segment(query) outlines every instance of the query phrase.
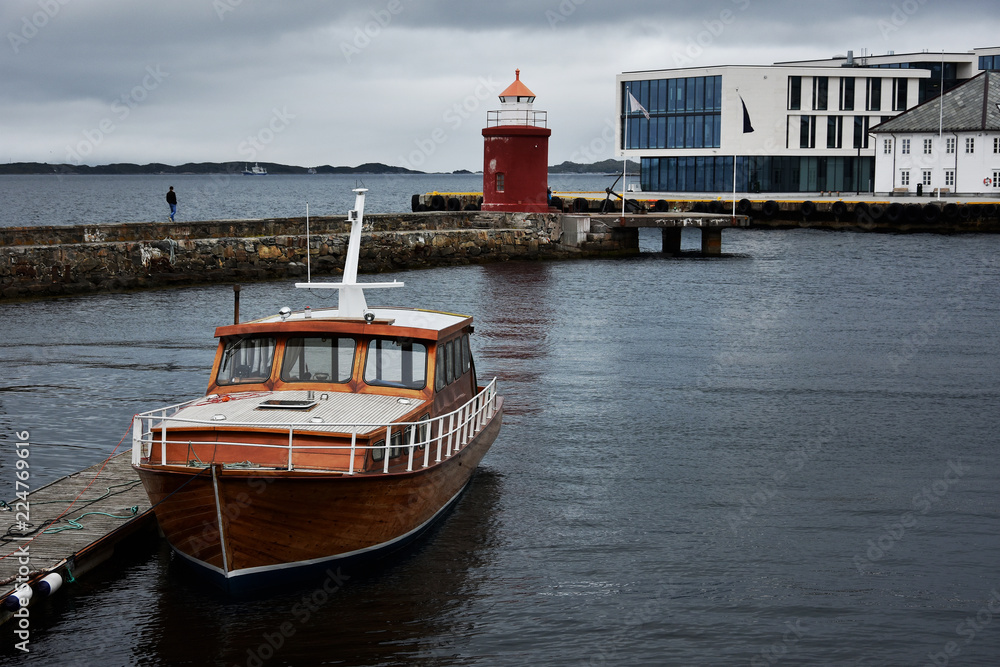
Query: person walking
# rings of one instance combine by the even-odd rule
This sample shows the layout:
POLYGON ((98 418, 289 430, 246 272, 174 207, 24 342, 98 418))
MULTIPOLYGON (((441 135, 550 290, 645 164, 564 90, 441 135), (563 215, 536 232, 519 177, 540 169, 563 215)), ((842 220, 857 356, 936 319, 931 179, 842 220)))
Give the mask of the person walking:
POLYGON ((170 186, 167 194, 166 195, 166 200, 170 207, 170 214, 169 218, 172 223, 175 219, 175 215, 177 210, 177 198, 173 186, 170 186))

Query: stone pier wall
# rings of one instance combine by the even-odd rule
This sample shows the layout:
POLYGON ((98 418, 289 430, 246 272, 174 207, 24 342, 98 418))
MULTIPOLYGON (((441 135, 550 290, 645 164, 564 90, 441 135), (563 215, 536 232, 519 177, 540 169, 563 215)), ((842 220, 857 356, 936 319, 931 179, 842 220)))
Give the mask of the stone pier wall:
MULTIPOLYGON (((310 241, 307 249, 304 218, 176 223, 132 223, 69 227, 0 228, 0 300, 139 289, 177 285, 305 277, 308 251, 313 276, 333 276, 342 272, 349 228, 346 216, 310 218, 310 241)), ((529 259, 536 260, 623 255, 639 252, 636 230, 596 226, 585 238, 563 243, 561 214, 530 214, 460 211, 365 216, 359 271, 373 273, 446 265, 529 259)))

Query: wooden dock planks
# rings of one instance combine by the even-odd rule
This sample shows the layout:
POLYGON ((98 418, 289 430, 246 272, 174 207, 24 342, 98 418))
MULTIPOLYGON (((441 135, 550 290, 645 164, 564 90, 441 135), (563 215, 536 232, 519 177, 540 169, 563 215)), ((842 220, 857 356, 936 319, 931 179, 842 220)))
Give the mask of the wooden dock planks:
MULTIPOLYGON (((10 539, 11 534, 18 534, 18 511, 23 512, 23 506, 17 507, 15 498, 5 501, 16 510, 0 511, 0 533, 7 536, 0 544, 0 583, 0 600, 6 598, 18 585, 17 576, 25 558, 18 548, 25 548, 32 581, 41 572, 58 571, 66 581, 83 574, 111 556, 117 544, 142 529, 151 526, 156 522, 146 493, 131 465, 131 451, 124 451, 108 460, 67 476, 31 492, 28 497, 30 522, 34 528, 63 514, 60 520, 26 539, 10 539), (69 520, 77 520, 81 528, 73 528, 69 520), (78 494, 80 498, 66 511, 78 494), (106 514, 86 514, 91 512, 101 512, 106 514)), ((12 613, 0 609, 0 625, 9 619, 12 613)))

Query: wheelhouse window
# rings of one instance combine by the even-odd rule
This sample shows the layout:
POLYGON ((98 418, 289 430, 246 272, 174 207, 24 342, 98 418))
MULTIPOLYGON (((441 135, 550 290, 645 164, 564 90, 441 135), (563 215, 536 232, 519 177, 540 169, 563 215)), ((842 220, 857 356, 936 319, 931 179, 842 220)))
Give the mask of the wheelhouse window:
POLYGON ((413 389, 422 389, 426 384, 427 349, 424 344, 408 340, 385 338, 375 338, 368 343, 363 380, 369 385, 413 389))
POLYGON ((224 348, 223 355, 216 381, 220 385, 227 385, 247 383, 258 383, 266 381, 270 377, 275 349, 275 339, 271 337, 231 337, 224 340, 224 348))
POLYGON ((290 338, 285 345, 280 378, 285 382, 324 382, 341 383, 348 382, 352 376, 356 344, 354 338, 312 336, 310 337, 290 338))
POLYGON ((460 378, 470 370, 472 365, 471 350, 468 333, 459 338, 443 343, 439 343, 437 350, 435 376, 435 389, 439 391, 460 378))

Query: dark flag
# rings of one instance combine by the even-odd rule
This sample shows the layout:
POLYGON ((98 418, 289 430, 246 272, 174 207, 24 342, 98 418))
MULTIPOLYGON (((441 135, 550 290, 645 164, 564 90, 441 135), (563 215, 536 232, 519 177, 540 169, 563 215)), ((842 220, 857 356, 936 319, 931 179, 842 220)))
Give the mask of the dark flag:
POLYGON ((746 105, 741 96, 740 97, 743 110, 743 133, 749 133, 754 132, 754 128, 752 127, 750 117, 746 105))

